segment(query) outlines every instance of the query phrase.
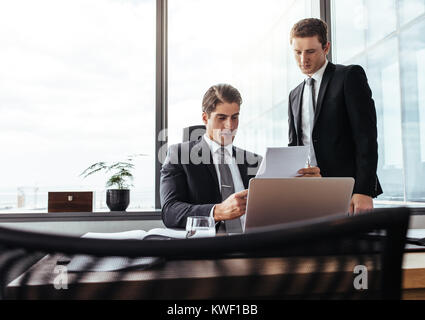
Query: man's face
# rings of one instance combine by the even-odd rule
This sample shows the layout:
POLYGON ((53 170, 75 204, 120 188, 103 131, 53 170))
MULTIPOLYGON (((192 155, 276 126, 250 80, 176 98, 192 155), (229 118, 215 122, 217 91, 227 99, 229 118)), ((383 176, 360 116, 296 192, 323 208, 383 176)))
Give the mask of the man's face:
POLYGON ((214 140, 214 141, 223 146, 231 144, 235 138, 239 122, 239 118, 240 106, 236 103, 223 103, 217 105, 215 111, 212 112, 209 117, 207 113, 204 112, 202 116, 204 124, 206 125, 207 133, 210 139, 214 140))
POLYGON ((330 48, 330 44, 329 41, 324 49, 323 46, 320 42, 318 36, 313 36, 315 37, 297 38, 297 37, 292 39, 292 45, 294 52, 295 58, 299 67, 304 74, 311 76, 315 73, 325 64, 326 60, 326 56, 329 52, 330 48))

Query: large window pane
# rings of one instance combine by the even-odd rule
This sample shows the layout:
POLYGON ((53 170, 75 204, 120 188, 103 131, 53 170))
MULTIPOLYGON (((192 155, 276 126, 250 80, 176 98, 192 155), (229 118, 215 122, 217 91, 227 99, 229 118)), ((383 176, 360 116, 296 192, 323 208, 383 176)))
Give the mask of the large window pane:
POLYGON ((397 22, 396 17, 396 0, 365 0, 365 13, 367 17, 368 24, 367 35, 367 42, 369 46, 381 40, 396 30, 396 26, 397 22))
POLYGON ((404 201, 404 188, 403 184, 404 176, 403 168, 402 125, 401 97, 400 88, 400 68, 398 54, 398 43, 396 37, 384 42, 376 48, 367 52, 367 58, 368 64, 367 73, 375 102, 377 115, 379 146, 379 150, 378 175, 382 184, 385 186, 384 193, 381 198, 386 199, 404 201), (388 52, 394 53, 389 56, 388 52))
POLYGON ((181 142, 183 128, 192 125, 202 124, 201 117, 201 104, 203 95, 210 86, 219 83, 229 83, 240 90, 244 101, 242 106, 239 130, 235 143, 239 146, 262 154, 267 146, 286 146, 288 141, 287 132, 287 99, 290 89, 294 88, 301 80, 302 76, 296 66, 289 48, 289 31, 293 24, 302 18, 319 15, 318 8, 319 1, 292 1, 270 0, 265 1, 251 0, 185 0, 169 0, 169 144, 181 142))
POLYGON ((423 36, 425 29, 425 19, 422 19, 420 22, 401 32, 400 40, 402 75, 402 83, 404 114, 405 155, 406 159, 406 195, 409 200, 414 201, 425 201, 425 189, 424 185, 425 177, 425 94, 425 40, 423 36))
POLYGON ((155 114, 154 102, 155 64, 155 0, 149 0, 37 0, 0 1, 0 132, 0 139, 2 178, 0 182, 0 210, 9 211, 39 210, 47 211, 47 191, 96 191, 96 210, 105 209, 105 176, 101 175, 84 180, 78 175, 93 162, 125 160, 128 155, 143 154, 147 156, 137 158, 134 185, 131 195, 130 209, 150 208, 154 206, 155 114))
POLYGON ((332 26, 332 33, 334 42, 332 47, 333 49, 333 55, 337 61, 347 61, 363 51, 366 45, 367 14, 362 1, 354 0, 339 0, 332 2, 333 21, 332 26))
POLYGON ((370 0, 332 0, 332 17, 333 29, 337 31, 333 38, 334 56, 337 63, 346 64, 356 63, 362 65, 366 70, 376 103, 378 122, 378 133, 379 153, 378 174, 383 185, 384 193, 379 199, 386 200, 399 200, 415 202, 425 202, 425 190, 423 182, 425 178, 425 62, 425 41, 423 36, 425 32, 424 1, 396 0, 374 1, 370 0), (367 44, 362 50, 353 50, 352 38, 357 39, 358 31, 350 28, 356 18, 347 16, 343 19, 338 17, 349 10, 348 1, 353 9, 362 5, 368 22, 365 30, 367 44), (338 30, 344 30, 343 36, 338 30), (347 3, 345 7, 340 4, 347 3))
MULTIPOLYGON (((422 89, 418 91, 418 100, 417 98, 418 104, 419 114, 420 136, 421 163, 425 163, 425 73, 418 73, 417 87, 422 89)), ((417 51, 416 54, 417 70, 425 70, 425 48, 417 51)), ((410 80, 409 78, 405 80, 410 80)))
POLYGON ((409 22, 415 18, 425 13, 425 0, 400 0, 400 20, 401 24, 405 24, 409 22))

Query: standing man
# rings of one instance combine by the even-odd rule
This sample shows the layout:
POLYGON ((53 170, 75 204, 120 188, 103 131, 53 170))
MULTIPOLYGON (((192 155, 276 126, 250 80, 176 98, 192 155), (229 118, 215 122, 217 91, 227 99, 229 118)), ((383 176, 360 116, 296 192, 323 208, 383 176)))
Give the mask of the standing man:
POLYGON ((383 193, 376 174, 378 157, 376 112, 371 90, 365 73, 362 67, 355 65, 350 66, 334 65, 326 59, 330 49, 330 43, 327 37, 327 24, 319 19, 304 19, 293 26, 290 36, 290 43, 293 49, 296 61, 301 71, 306 77, 305 81, 293 90, 289 96, 289 146, 310 146, 310 160, 311 166, 319 166, 323 177, 355 177, 354 193, 350 205, 350 214, 359 213, 373 209, 373 198, 383 193))
MULTIPOLYGON (((163 223, 170 228, 185 228, 187 217, 194 216, 210 216, 228 233, 240 233, 244 230, 246 206, 249 182, 255 176, 262 158, 252 153, 235 147, 233 143, 238 128, 240 109, 243 100, 238 90, 229 84, 219 84, 212 87, 205 93, 202 104, 202 120, 206 128, 206 134, 197 141, 191 141, 171 146, 169 150, 161 171, 160 192, 163 223)), ((320 168, 305 168, 300 170, 299 174, 305 177, 320 177, 320 168)))

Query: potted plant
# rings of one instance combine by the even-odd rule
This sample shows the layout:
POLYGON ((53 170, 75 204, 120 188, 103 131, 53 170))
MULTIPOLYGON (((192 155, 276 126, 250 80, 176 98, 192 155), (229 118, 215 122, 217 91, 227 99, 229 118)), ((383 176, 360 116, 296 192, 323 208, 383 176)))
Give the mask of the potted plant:
POLYGON ((106 197, 106 201, 108 208, 112 211, 126 211, 127 208, 130 202, 130 192, 129 188, 132 186, 133 176, 132 171, 134 167, 133 161, 136 156, 143 156, 140 154, 128 156, 125 162, 116 162, 109 164, 105 162, 100 162, 92 164, 79 175, 85 178, 101 171, 111 174, 106 183, 107 190, 106 197), (115 186, 117 188, 111 188, 115 186))

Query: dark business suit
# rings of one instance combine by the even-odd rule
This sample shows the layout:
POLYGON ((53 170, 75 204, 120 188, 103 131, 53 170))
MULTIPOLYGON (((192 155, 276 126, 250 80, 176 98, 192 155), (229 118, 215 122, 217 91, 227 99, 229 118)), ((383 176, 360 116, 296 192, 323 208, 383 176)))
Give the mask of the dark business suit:
MULTIPOLYGON (((354 193, 376 197, 383 192, 376 174, 378 157, 376 112, 371 90, 365 72, 361 66, 345 66, 329 63, 324 73, 317 101, 312 136, 312 140, 318 165, 323 177, 355 177, 354 193)), ((289 146, 302 145, 301 109, 304 83, 302 83, 290 93, 288 110, 289 114, 289 146)))
MULTIPOLYGON (((170 228, 184 228, 186 223, 187 217, 194 216, 210 216, 211 210, 213 206, 222 202, 220 189, 217 174, 210 149, 208 145, 202 137, 200 140, 174 145, 169 148, 167 156, 161 170, 160 193, 162 212, 162 218, 165 225, 170 228)), ((245 188, 248 189, 250 179, 254 177, 258 169, 261 158, 254 154, 235 147, 233 147, 233 156, 236 158, 241 177, 245 188)))

